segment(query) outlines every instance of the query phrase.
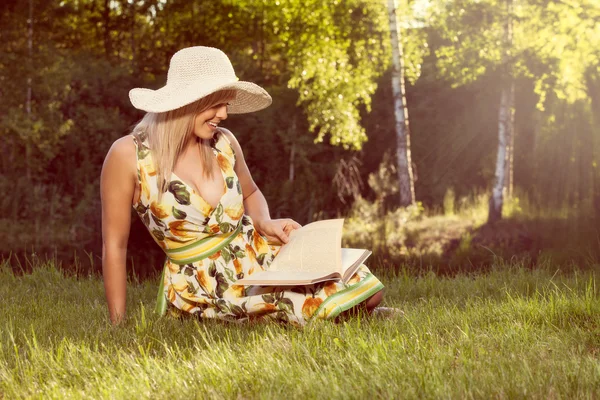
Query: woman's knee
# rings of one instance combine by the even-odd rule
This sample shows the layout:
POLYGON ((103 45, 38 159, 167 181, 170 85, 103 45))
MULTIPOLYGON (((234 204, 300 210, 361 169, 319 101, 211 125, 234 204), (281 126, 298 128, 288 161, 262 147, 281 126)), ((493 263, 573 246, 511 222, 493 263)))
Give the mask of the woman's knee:
POLYGON ((373 295, 367 299, 365 304, 368 312, 372 310, 380 304, 383 298, 383 290, 380 290, 373 295))

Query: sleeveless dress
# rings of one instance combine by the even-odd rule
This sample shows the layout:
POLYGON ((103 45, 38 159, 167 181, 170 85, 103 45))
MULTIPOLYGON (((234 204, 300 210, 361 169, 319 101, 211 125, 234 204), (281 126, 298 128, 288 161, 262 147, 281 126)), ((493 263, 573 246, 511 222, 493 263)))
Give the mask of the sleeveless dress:
POLYGON ((193 189, 173 173, 166 190, 159 202, 156 171, 145 132, 133 135, 136 147, 138 176, 141 194, 134 208, 154 239, 167 255, 164 267, 162 285, 159 295, 165 298, 171 313, 177 315, 193 314, 198 317, 242 321, 260 318, 301 325, 314 318, 330 319, 364 301, 383 288, 383 284, 363 264, 347 284, 333 281, 304 286, 237 286, 236 281, 255 272, 268 269, 279 248, 268 244, 266 238, 255 231, 251 217, 244 214, 242 190, 234 169, 236 157, 227 137, 219 130, 210 143, 224 179, 224 193, 217 206, 213 208, 193 189))

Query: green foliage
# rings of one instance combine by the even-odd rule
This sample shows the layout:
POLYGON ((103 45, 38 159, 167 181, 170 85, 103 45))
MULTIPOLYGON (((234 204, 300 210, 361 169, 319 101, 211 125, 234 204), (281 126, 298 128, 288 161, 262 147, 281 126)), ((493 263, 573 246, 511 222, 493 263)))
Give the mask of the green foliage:
MULTIPOLYGON (((360 194, 372 210, 361 214, 373 227, 352 229, 365 237, 372 234, 383 243, 394 235, 416 241, 423 237, 420 228, 403 231, 390 225, 383 231, 380 217, 395 209, 395 185, 392 155, 387 155, 387 169, 380 169, 384 156, 395 143, 389 64, 388 20, 384 1, 349 0, 328 2, 286 0, 144 1, 69 1, 34 2, 33 53, 28 55, 28 2, 7 1, 0 6, 1 41, 0 64, 0 156, 1 191, 11 194, 0 199, 0 214, 4 222, 2 254, 33 249, 96 250, 101 246, 98 179, 104 156, 113 141, 126 133, 142 115, 129 105, 127 93, 133 87, 157 87, 163 84, 170 55, 189 44, 221 47, 230 56, 239 77, 263 85, 274 97, 274 106, 257 114, 229 117, 226 124, 240 140, 253 176, 268 200, 273 217, 291 216, 301 222, 349 214, 354 194, 360 194), (340 185, 347 160, 353 160, 356 192, 344 192, 340 185), (26 110, 28 77, 32 88, 31 115, 26 110), (328 143, 314 144, 315 137, 328 143)), ((404 48, 412 153, 416 175, 416 194, 428 213, 443 207, 448 188, 454 188, 456 214, 479 221, 493 173, 496 142, 497 106, 501 82, 502 50, 499 44, 506 15, 501 2, 467 0, 458 2, 432 2, 427 10, 415 10, 416 2, 400 2, 398 14, 404 48)), ((516 106, 515 171, 519 208, 537 207, 545 213, 582 214, 598 206, 598 141, 599 90, 597 7, 595 1, 566 2, 519 0, 514 12, 514 42, 509 58, 517 79, 516 106)), ((162 255, 134 218, 130 241, 132 251, 156 249, 151 259, 134 253, 135 264, 148 275, 161 264, 162 255)))
POLYGON ((549 92, 553 92, 559 99, 573 102, 586 97, 584 81, 585 72, 589 65, 598 65, 599 55, 597 49, 600 42, 600 33, 593 15, 600 15, 598 4, 591 2, 574 3, 549 1, 525 0, 515 1, 511 11, 507 9, 507 1, 466 1, 456 2, 436 2, 430 7, 431 27, 445 43, 435 50, 440 74, 457 86, 475 81, 485 74, 505 68, 514 77, 527 77, 535 81, 535 91, 540 96, 538 107, 543 110, 549 92), (505 29, 509 17, 512 21, 512 40, 507 44, 505 29))
MULTIPOLYGON (((327 135, 331 144, 359 150, 367 138, 360 121, 359 106, 363 105, 370 110, 371 97, 376 88, 375 80, 387 69, 391 55, 389 45, 389 32, 384 4, 365 0, 351 0, 337 1, 333 4, 316 0, 307 1, 283 0, 275 2, 258 2, 247 0, 242 2, 236 1, 232 3, 249 13, 260 12, 261 35, 270 37, 268 48, 272 58, 279 67, 272 66, 287 79, 287 86, 296 90, 299 95, 297 102, 305 109, 309 130, 317 133, 316 141, 321 143, 327 135)), ((264 52, 266 44, 250 51, 256 58, 264 57, 256 51, 264 52)))

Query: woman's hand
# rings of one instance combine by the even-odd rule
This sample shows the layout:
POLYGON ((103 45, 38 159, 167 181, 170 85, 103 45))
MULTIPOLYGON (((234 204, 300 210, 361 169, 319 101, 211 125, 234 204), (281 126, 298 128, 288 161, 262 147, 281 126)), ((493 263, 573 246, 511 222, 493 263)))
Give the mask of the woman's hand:
POLYGON ((289 242, 289 236, 292 231, 301 227, 302 226, 292 219, 287 218, 285 219, 281 219, 256 221, 254 224, 256 229, 261 235, 266 236, 269 242, 278 242, 285 244, 289 242))

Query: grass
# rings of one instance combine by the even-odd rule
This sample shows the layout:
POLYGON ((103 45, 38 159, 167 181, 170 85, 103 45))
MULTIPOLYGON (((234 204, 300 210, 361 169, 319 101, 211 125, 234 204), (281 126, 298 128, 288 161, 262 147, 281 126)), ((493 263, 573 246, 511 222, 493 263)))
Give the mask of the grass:
POLYGON ((600 396, 600 307, 597 268, 564 272, 547 267, 531 270, 519 265, 498 264, 485 274, 444 277, 431 273, 415 276, 405 271, 375 270, 387 286, 385 304, 404 309, 405 316, 388 319, 358 317, 339 324, 319 321, 301 329, 271 324, 241 325, 190 320, 158 319, 152 313, 156 285, 154 281, 130 282, 128 291, 129 319, 120 327, 112 327, 108 322, 101 279, 95 276, 68 276, 49 263, 35 267, 31 273, 16 276, 7 261, 0 269, 0 398, 281 398, 518 398, 596 398, 600 396))

